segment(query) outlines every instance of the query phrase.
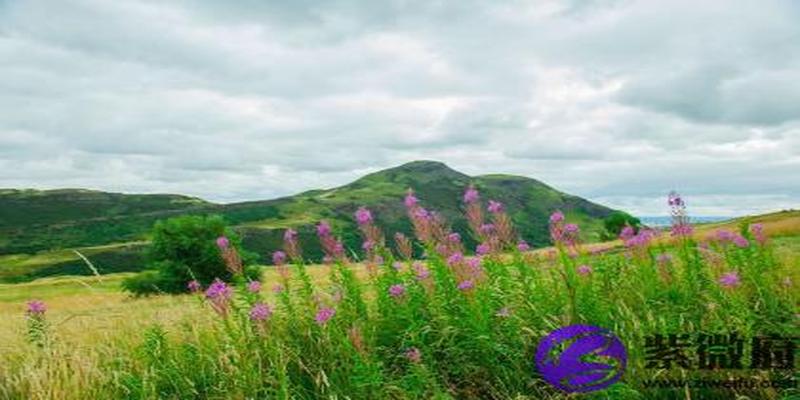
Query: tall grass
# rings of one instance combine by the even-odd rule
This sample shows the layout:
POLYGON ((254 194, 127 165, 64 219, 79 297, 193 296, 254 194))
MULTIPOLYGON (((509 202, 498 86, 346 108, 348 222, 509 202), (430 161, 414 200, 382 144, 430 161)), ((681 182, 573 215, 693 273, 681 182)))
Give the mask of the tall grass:
MULTIPOLYGON (((574 399, 546 384, 537 373, 533 358, 539 339, 558 327, 580 323, 610 328, 627 345, 629 360, 624 379, 606 390, 583 396, 587 398, 630 399, 728 399, 743 394, 755 399, 787 398, 797 392, 768 389, 647 389, 642 382, 655 376, 690 376, 698 371, 645 369, 644 343, 647 335, 664 333, 737 332, 744 337, 772 333, 788 336, 796 332, 797 272, 774 256, 771 241, 749 227, 699 243, 681 226, 674 237, 650 231, 623 232, 623 248, 592 250, 580 242, 579 228, 555 213, 550 222, 555 248, 544 252, 532 252, 516 238, 501 204, 491 201, 487 216, 474 205, 481 202, 471 188, 464 201, 481 255, 470 257, 460 240, 435 213, 424 209, 412 193, 405 201, 418 237, 414 245, 426 255, 424 261, 410 259, 407 238, 398 237, 396 247, 388 244, 366 209, 355 215, 365 240, 365 272, 355 269, 353 258, 325 223, 317 229, 327 255, 327 284, 321 285, 310 276, 294 234, 287 232, 285 249, 275 255, 279 277, 269 296, 239 274, 232 283, 219 282, 192 295, 206 312, 177 325, 151 324, 102 346, 74 351, 59 341, 44 312, 28 315, 28 323, 36 324, 38 334, 0 366, 0 397, 17 399, 86 398, 163 399, 209 398, 213 399, 322 398, 341 399, 486 398, 574 399)), ((717 377, 785 375, 786 371, 714 371, 717 377)))

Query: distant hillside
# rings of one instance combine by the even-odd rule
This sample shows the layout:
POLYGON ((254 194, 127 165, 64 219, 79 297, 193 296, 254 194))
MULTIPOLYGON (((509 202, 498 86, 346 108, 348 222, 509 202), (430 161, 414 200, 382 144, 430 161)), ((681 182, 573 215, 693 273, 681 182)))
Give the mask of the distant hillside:
MULTIPOLYGON (((411 228, 401 201, 407 189, 412 188, 426 208, 438 211, 446 217, 456 231, 466 232, 466 222, 463 216, 461 198, 465 187, 471 183, 477 186, 484 200, 496 199, 504 203, 521 237, 536 247, 548 245, 547 218, 556 208, 564 211, 569 219, 580 224, 586 240, 598 240, 603 229, 602 220, 613 210, 578 197, 563 193, 539 181, 524 177, 498 174, 471 177, 454 170, 439 162, 417 161, 367 175, 347 185, 327 190, 315 190, 284 198, 220 205, 189 197, 170 195, 129 195, 77 190, 39 191, 0 191, 0 209, 3 222, 0 226, 0 254, 29 253, 46 250, 105 245, 115 243, 144 240, 156 220, 182 214, 221 214, 243 235, 245 247, 264 256, 279 247, 283 230, 287 227, 298 228, 305 249, 312 257, 320 254, 313 236, 313 225, 321 219, 328 219, 342 235, 346 245, 358 250, 360 241, 353 219, 353 212, 361 205, 369 207, 388 237, 396 231, 410 233, 411 228)), ((128 262, 141 263, 141 259, 128 262)))

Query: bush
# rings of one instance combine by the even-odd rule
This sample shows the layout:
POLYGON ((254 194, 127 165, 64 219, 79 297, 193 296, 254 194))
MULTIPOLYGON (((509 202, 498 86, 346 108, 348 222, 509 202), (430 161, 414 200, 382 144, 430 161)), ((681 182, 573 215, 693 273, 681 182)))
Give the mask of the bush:
MULTIPOLYGON (((224 220, 218 216, 182 216, 156 222, 153 230, 152 240, 148 253, 148 270, 128 279, 123 282, 123 288, 127 291, 139 295, 157 293, 179 293, 187 291, 187 282, 195 279, 205 286, 217 278, 229 281, 233 274, 228 270, 216 242, 217 237, 224 236, 228 238, 231 246, 242 256, 243 265, 251 264, 256 257, 242 250, 240 238, 227 227, 224 220)), ((258 267, 248 266, 245 274, 252 279, 258 279, 258 267)))

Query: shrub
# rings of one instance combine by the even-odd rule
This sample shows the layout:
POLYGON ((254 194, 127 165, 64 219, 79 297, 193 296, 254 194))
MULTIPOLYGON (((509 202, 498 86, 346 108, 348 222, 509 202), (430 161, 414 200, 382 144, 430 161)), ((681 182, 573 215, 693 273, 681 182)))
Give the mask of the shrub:
MULTIPOLYGON (((217 278, 229 281, 233 275, 227 267, 220 248, 216 244, 216 239, 223 236, 228 239, 230 248, 242 256, 242 265, 249 265, 255 258, 252 254, 243 252, 239 238, 233 231, 226 227, 225 221, 220 216, 182 216, 156 222, 152 235, 152 242, 148 251, 149 269, 123 282, 123 286, 125 290, 138 295, 162 292, 167 293, 179 293, 188 291, 186 283, 195 279, 205 286, 217 278)), ((248 266, 245 274, 252 279, 258 279, 258 267, 248 266)))

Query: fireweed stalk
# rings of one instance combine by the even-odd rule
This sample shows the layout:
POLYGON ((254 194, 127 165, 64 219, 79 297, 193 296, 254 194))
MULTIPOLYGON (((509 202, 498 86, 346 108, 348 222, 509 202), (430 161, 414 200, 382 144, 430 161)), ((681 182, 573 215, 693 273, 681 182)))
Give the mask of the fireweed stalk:
POLYGON ((48 341, 48 325, 45 316, 47 310, 47 306, 43 301, 37 300, 32 300, 27 303, 26 315, 27 323, 27 333, 29 341, 39 347, 44 347, 48 341))

